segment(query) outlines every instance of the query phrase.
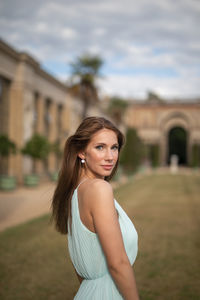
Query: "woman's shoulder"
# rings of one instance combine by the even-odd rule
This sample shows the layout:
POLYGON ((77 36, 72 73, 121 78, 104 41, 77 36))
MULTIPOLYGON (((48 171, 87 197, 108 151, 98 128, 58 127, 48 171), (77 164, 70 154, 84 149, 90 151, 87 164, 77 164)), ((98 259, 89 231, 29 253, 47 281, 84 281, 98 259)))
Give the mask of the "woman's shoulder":
POLYGON ((88 192, 92 193, 103 192, 112 192, 112 187, 109 182, 108 182, 103 179, 98 179, 99 178, 95 179, 91 179, 87 181, 85 187, 88 191, 88 192))
POLYGON ((80 190, 81 196, 83 198, 87 199, 88 202, 91 198, 93 202, 99 201, 98 200, 98 199, 100 200, 108 197, 112 199, 113 199, 113 192, 112 187, 109 182, 106 181, 102 179, 90 179, 85 181, 80 190))

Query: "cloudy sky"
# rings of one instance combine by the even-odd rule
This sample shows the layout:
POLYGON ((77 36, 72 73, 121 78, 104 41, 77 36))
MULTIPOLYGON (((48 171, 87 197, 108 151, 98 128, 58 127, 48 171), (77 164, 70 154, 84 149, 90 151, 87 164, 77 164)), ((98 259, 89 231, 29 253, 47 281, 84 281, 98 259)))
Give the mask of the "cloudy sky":
POLYGON ((98 82, 99 87, 102 94, 115 95, 132 98, 145 98, 149 90, 165 98, 171 99, 178 98, 183 99, 200 97, 200 0, 103 0, 99 1, 91 0, 58 0, 54 1, 42 0, 0 0, 0 36, 13 47, 20 51, 27 51, 41 63, 42 67, 55 76, 62 80, 68 80, 70 73, 69 64, 78 56, 84 53, 98 54, 103 58, 104 62, 101 72, 103 76, 98 82))

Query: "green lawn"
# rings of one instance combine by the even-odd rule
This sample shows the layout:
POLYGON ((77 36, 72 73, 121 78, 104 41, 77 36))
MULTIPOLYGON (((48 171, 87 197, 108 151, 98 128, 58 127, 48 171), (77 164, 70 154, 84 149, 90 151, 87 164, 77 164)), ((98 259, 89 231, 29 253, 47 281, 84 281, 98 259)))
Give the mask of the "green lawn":
MULTIPOLYGON (((138 179, 133 179, 128 183, 115 191, 116 198, 132 219, 139 234, 139 253, 134 267, 141 300, 200 300, 200 179, 200 175, 159 175, 154 174, 138 179)), ((12 228, 0 233, 0 299, 27 300, 31 299, 38 300, 42 299, 47 300, 71 300, 78 287, 78 283, 68 256, 66 236, 58 235, 49 223, 49 216, 45 216, 22 225, 12 228)))

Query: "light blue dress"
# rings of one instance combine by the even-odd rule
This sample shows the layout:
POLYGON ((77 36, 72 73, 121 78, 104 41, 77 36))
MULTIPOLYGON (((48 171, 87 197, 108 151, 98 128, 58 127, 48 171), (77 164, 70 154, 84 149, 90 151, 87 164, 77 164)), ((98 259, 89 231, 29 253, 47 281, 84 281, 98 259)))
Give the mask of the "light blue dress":
MULTIPOLYGON (((70 234, 70 229, 68 236, 68 243, 69 253, 73 264, 77 272, 81 277, 85 278, 82 282, 78 291, 73 300, 122 300, 123 298, 119 292, 109 272, 104 254, 101 247, 97 234, 89 230, 82 222, 80 218, 78 202, 77 187, 73 193, 71 209, 72 209, 72 234, 70 234)), ((126 252, 132 266, 137 256, 138 246, 138 235, 132 222, 115 199, 115 206, 118 212, 118 217, 126 252)), ((67 228, 69 229, 69 223, 67 228)))

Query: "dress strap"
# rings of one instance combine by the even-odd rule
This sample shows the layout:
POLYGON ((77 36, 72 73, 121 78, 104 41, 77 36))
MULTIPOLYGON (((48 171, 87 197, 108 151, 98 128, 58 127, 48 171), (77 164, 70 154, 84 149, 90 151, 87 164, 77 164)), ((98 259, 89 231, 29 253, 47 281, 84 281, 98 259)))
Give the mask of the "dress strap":
POLYGON ((86 178, 82 180, 78 185, 76 189, 78 189, 80 185, 84 182, 90 178, 86 178))

